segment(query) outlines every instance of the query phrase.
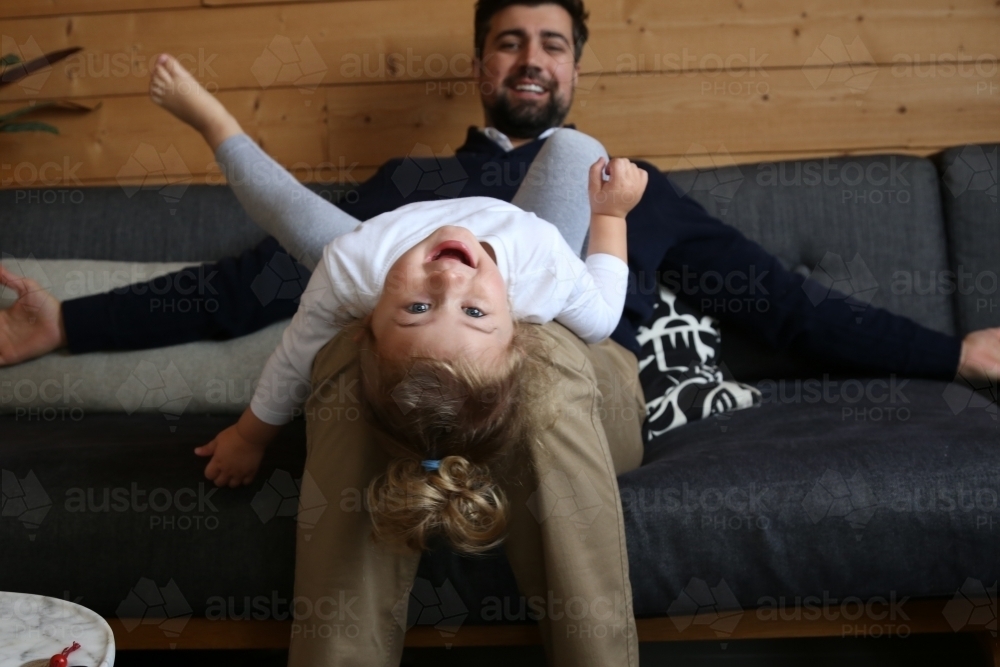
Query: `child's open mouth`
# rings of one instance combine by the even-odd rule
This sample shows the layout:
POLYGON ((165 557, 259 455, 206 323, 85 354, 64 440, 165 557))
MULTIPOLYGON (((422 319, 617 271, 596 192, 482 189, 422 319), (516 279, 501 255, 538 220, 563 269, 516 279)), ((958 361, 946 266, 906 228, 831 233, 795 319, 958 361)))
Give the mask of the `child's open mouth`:
POLYGON ((454 240, 450 240, 442 243, 435 247, 429 255, 428 261, 435 261, 443 259, 453 259, 459 261, 472 268, 476 268, 472 254, 465 244, 454 240))

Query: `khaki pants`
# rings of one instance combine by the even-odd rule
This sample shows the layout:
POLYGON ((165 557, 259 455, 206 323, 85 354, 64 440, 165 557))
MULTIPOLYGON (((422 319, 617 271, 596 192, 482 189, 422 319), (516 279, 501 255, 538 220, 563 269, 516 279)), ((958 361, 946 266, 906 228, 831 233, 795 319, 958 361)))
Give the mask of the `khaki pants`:
MULTIPOLYGON (((501 482, 511 506, 506 552, 522 594, 543 613, 539 621, 549 665, 564 667, 639 665, 622 512, 616 475, 638 467, 642 457, 641 423, 645 408, 634 355, 610 340, 590 347, 558 323, 543 325, 543 334, 551 340, 558 380, 551 394, 559 413, 555 425, 541 434, 529 453, 533 463, 501 482)), ((368 483, 386 469, 387 459, 378 439, 387 437, 361 416, 356 345, 341 334, 320 351, 313 366, 314 393, 307 403, 308 451, 301 495, 296 559, 295 592, 298 602, 289 658, 290 667, 399 665, 402 652, 408 602, 420 555, 372 542, 370 518, 362 503, 368 483)))

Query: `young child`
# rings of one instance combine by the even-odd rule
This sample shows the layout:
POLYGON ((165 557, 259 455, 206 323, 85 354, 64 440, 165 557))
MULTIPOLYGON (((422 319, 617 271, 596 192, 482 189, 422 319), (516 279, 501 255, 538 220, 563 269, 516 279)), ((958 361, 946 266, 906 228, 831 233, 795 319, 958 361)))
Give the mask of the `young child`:
POLYGON ((504 499, 491 474, 545 423, 547 359, 534 325, 557 320, 589 343, 602 341, 616 328, 622 312, 627 284, 625 215, 639 202, 648 174, 626 159, 592 158, 595 152, 606 155, 596 141, 567 129, 559 141, 548 140, 526 175, 553 158, 548 148, 584 140, 585 164, 570 151, 561 158, 579 166, 580 183, 559 184, 559 168, 540 179, 549 190, 528 192, 534 201, 547 192, 558 205, 550 209, 560 228, 513 204, 484 196, 409 204, 361 223, 307 190, 248 140, 236 120, 171 57, 161 56, 151 78, 151 99, 201 132, 224 168, 230 185, 252 218, 314 270, 294 319, 267 363, 251 404, 237 422, 195 453, 211 457, 204 474, 218 485, 238 486, 252 481, 268 443, 310 396, 312 362, 321 348, 347 326, 361 344, 362 394, 369 416, 395 440, 390 468, 368 488, 376 531, 419 550, 432 532, 443 532, 460 551, 476 552, 496 544, 505 532, 504 499), (578 192, 589 201, 589 227, 579 201, 565 202, 566 194, 578 192), (580 245, 590 228, 586 262, 564 237, 580 245), (314 262, 319 237, 326 246, 314 262))

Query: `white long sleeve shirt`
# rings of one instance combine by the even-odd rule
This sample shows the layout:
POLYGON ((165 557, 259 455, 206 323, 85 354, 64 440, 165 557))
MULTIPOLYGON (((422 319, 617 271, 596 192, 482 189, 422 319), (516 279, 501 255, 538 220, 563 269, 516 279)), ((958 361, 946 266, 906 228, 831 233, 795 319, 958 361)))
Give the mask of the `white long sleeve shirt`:
POLYGON ((463 226, 494 249, 499 270, 505 283, 515 320, 541 324, 556 320, 587 342, 597 342, 609 336, 619 323, 626 294, 628 274, 627 263, 609 254, 593 254, 584 262, 570 248, 554 225, 509 203, 485 196, 410 204, 375 217, 327 245, 301 299, 300 306, 265 367, 251 403, 251 411, 264 422, 276 425, 287 423, 309 396, 312 364, 318 351, 350 322, 373 312, 392 265, 406 252, 443 225, 463 226))

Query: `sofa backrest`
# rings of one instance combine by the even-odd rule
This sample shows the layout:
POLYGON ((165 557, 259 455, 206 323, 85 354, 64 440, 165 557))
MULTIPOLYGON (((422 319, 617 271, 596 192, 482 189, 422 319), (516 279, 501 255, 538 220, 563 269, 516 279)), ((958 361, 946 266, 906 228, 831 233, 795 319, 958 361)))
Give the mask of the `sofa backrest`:
MULTIPOLYGON (((737 228, 776 255, 788 268, 806 273, 825 272, 829 278, 858 291, 875 288, 874 303, 947 334, 1000 324, 1000 301, 995 280, 1000 267, 1000 217, 997 213, 996 145, 955 148, 932 160, 894 155, 792 161, 669 172, 675 187, 699 201, 709 212, 737 228), (948 284, 949 270, 972 274, 973 290, 965 295, 948 284), (946 177, 942 186, 935 161, 946 177)), ((0 253, 49 259, 75 258, 164 262, 209 260, 235 254, 258 242, 265 235, 250 221, 228 188, 207 185, 173 186, 144 189, 109 187, 0 191, 0 253)), ((334 203, 347 196, 347 186, 314 184, 309 187, 334 203)))
POLYGON ((998 201, 998 155, 1000 144, 957 146, 934 157, 942 177, 941 195, 949 243, 949 261, 956 274, 961 280, 955 291, 958 330, 963 333, 983 328, 1000 326, 1000 287, 997 282, 1000 271, 1000 205, 998 201))
POLYGON ((944 333, 955 333, 955 317, 952 296, 936 289, 926 294, 916 288, 949 269, 948 249, 936 168, 930 160, 898 155, 877 156, 805 160, 710 168, 668 173, 673 183, 703 205, 713 215, 735 227, 776 255, 786 268, 834 282, 841 291, 865 292, 876 289, 872 304, 906 316, 944 333))

